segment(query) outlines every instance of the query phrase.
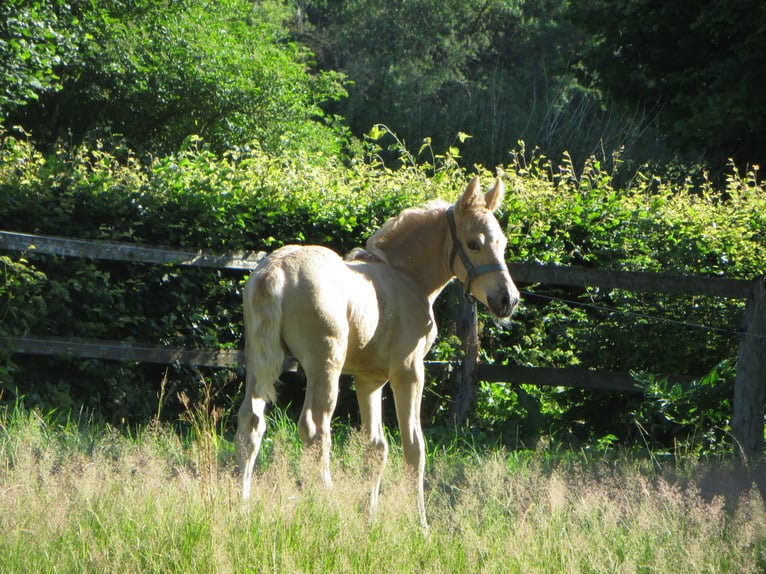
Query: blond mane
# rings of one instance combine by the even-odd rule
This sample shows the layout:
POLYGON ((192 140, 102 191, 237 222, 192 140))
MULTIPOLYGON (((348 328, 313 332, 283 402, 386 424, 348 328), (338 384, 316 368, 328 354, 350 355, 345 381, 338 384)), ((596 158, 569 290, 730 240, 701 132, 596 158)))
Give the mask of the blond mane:
POLYGON ((369 237, 364 248, 355 248, 345 258, 349 261, 379 261, 391 264, 387 254, 390 247, 397 241, 409 236, 426 222, 443 215, 443 211, 450 205, 442 200, 433 200, 421 205, 405 209, 398 215, 387 220, 373 235, 369 237))

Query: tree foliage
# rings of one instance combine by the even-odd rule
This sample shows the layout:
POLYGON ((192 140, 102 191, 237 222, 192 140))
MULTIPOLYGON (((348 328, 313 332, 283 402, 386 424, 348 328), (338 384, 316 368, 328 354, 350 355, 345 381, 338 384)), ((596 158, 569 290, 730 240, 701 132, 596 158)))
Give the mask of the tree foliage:
POLYGON ((384 5, 366 0, 343 2, 321 0, 305 2, 309 23, 302 36, 316 53, 321 66, 344 71, 355 84, 338 108, 356 134, 363 133, 372 123, 385 122, 413 146, 429 136, 437 149, 446 149, 462 131, 476 137, 464 151, 467 165, 506 163, 518 139, 555 157, 568 150, 580 166, 589 155, 625 146, 630 160, 667 162, 675 155, 692 162, 708 162, 721 174, 730 156, 742 165, 764 159, 764 111, 759 99, 761 78, 766 70, 763 4, 754 0, 656 3, 649 0, 612 2, 597 0, 583 2, 504 0, 473 0, 466 2, 434 2, 426 0, 400 0, 384 5))
POLYGON ((676 0, 655 6, 652 2, 481 0, 462 1, 398 0, 391 2, 308 0, 295 3, 185 0, 168 5, 166 0, 112 0, 96 3, 84 0, 13 0, 4 3, 0 37, 3 73, 0 113, 7 125, 21 124, 43 141, 79 141, 120 134, 133 149, 162 153, 176 150, 190 134, 202 135, 218 150, 247 145, 255 138, 271 152, 286 145, 305 145, 325 154, 341 153, 349 142, 335 114, 339 114, 358 138, 379 122, 387 125, 414 149, 427 137, 439 153, 455 145, 461 133, 475 136, 462 149, 465 165, 504 165, 519 139, 555 158, 568 150, 579 167, 589 155, 624 148, 632 169, 649 159, 662 164, 675 156, 708 162, 721 174, 729 157, 757 164, 763 154, 763 111, 758 99, 764 67, 763 6, 752 0, 709 0, 695 6, 676 0))
POLYGON ((223 2, 185 1, 168 8, 163 0, 139 0, 125 4, 120 0, 96 4, 75 0, 71 10, 79 15, 78 26, 86 32, 76 51, 60 62, 60 91, 43 93, 37 105, 29 105, 10 118, 45 140, 79 141, 118 136, 132 149, 160 154, 177 150, 188 136, 201 135, 218 151, 256 144, 272 152, 287 146, 301 147, 314 153, 338 154, 343 144, 343 133, 321 122, 319 103, 344 95, 341 76, 331 71, 308 73, 312 63, 310 53, 287 38, 281 24, 286 15, 280 3, 251 3, 244 0, 227 0, 223 2))
POLYGON ((340 70, 353 81, 347 98, 334 107, 347 120, 354 134, 361 135, 374 123, 386 123, 413 148, 426 138, 440 151, 455 145, 461 132, 475 136, 462 149, 465 164, 497 165, 509 162, 509 153, 520 139, 557 156, 566 149, 589 155, 605 145, 608 150, 639 141, 645 126, 642 119, 622 112, 603 112, 598 95, 575 83, 570 69, 577 47, 584 38, 565 18, 563 1, 527 2, 520 0, 479 0, 446 2, 401 0, 384 4, 363 0, 351 2, 306 2, 309 25, 301 36, 316 53, 321 67, 340 70))
POLYGON ((762 104, 762 79, 766 70, 766 6, 758 0, 709 0, 693 3, 676 0, 659 3, 649 0, 601 1, 570 2, 570 15, 590 36, 582 55, 585 72, 589 78, 620 102, 659 110, 661 132, 673 140, 675 147, 688 155, 721 165, 730 156, 742 162, 760 162, 766 158, 766 142, 763 135, 766 127, 766 110, 762 104))
POLYGON ((79 22, 67 15, 67 6, 63 1, 47 2, 43 0, 9 0, 0 4, 0 122, 4 121, 10 112, 28 103, 39 99, 41 94, 61 89, 61 79, 58 73, 62 63, 72 56, 75 45, 74 30, 79 22))

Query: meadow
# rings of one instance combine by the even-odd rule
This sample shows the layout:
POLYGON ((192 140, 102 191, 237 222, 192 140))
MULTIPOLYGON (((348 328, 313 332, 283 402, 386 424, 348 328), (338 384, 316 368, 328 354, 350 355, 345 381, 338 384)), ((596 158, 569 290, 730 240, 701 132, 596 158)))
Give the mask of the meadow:
POLYGON ((761 572, 766 566, 766 510, 758 483, 762 473, 721 460, 707 463, 680 458, 664 461, 631 453, 556 452, 547 444, 532 452, 473 446, 462 440, 430 445, 427 479, 427 507, 431 529, 427 537, 418 526, 410 486, 395 442, 384 481, 379 512, 373 518, 367 514, 364 451, 354 430, 343 427, 337 432, 333 456, 334 488, 328 491, 315 482, 311 458, 302 453, 293 421, 275 409, 250 503, 241 503, 230 439, 222 431, 228 422, 191 404, 179 425, 155 422, 128 433, 85 417, 60 420, 54 414, 10 406, 0 413, 0 572, 356 572, 738 572, 761 572))

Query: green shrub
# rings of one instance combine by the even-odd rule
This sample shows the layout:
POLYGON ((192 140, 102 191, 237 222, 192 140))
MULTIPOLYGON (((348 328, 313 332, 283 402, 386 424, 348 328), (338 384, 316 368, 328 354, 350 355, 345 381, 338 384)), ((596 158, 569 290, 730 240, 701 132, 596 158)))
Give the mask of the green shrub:
MULTIPOLYGON (((419 157, 401 149, 397 168, 388 167, 376 159, 382 128, 376 128, 351 159, 316 158, 289 151, 275 156, 256 148, 216 155, 198 138, 181 151, 141 163, 129 150, 62 146, 49 156, 37 153, 28 138, 5 134, 0 147, 0 216, 6 228, 18 231, 212 251, 272 249, 289 242, 326 244, 342 252, 358 245, 386 219, 404 207, 438 196, 454 199, 468 177, 456 164, 454 154, 430 156, 427 144, 419 157)), ((509 260, 745 278, 755 276, 764 257, 766 198, 755 171, 743 175, 733 169, 725 189, 678 187, 639 173, 627 187, 617 187, 595 158, 578 174, 566 159, 561 167, 542 157, 526 162, 520 154, 506 174, 510 189, 501 217, 509 236, 509 260)), ((2 334, 74 336, 126 340, 144 344, 235 348, 241 345, 240 289, 246 273, 50 257, 32 253, 4 255, 2 271, 2 334)), ((703 377, 735 353, 742 301, 526 284, 522 308, 507 326, 482 315, 482 346, 485 360, 536 366, 595 368, 703 377)), ((203 378, 233 397, 240 381, 234 373, 201 373, 190 368, 16 357, 14 368, 4 367, 3 389, 11 395, 18 389, 30 400, 68 408, 82 405, 103 411, 111 420, 143 420, 154 414, 160 382, 193 398, 202 391, 203 378)), ((484 432, 502 435, 515 444, 545 432, 581 440, 613 435, 622 438, 636 436, 630 413, 639 407, 619 395, 570 389, 542 389, 484 385, 472 423, 484 432)), ((445 325, 433 358, 456 356, 445 325)), ((444 421, 447 409, 429 404, 429 421, 444 421)), ((445 383, 432 381, 429 396, 442 396, 445 383)), ((175 402, 168 416, 182 408, 175 402)), ((728 370, 720 378, 731 382, 728 370)), ((486 184, 490 174, 480 170, 486 184)))
MULTIPOLYGON (((528 160, 520 153, 510 176, 512 192, 505 202, 511 259, 622 270, 659 272, 682 275, 751 279, 763 272, 766 197, 756 169, 744 174, 731 165, 726 187, 718 190, 707 180, 700 188, 691 184, 672 185, 652 175, 638 172, 627 187, 615 187, 612 176, 593 157, 578 174, 566 156, 560 166, 543 157, 528 160)), ((707 297, 695 297, 594 288, 584 289, 536 285, 526 286, 522 305, 510 330, 489 328, 492 339, 483 346, 490 359, 533 366, 580 367, 694 376, 706 381, 723 361, 736 357, 744 301, 707 297)), ((535 431, 584 438, 614 434, 620 437, 636 437, 628 399, 615 394, 568 389, 516 389, 489 385, 481 387, 476 423, 517 440, 534 440, 535 432, 530 436, 519 430, 531 419, 539 420, 535 431), (521 406, 519 397, 525 392, 533 399, 521 406)), ((715 378, 725 388, 733 382, 733 370, 727 370, 715 378)), ((655 438, 668 441, 678 430, 666 429, 655 438)), ((727 403, 719 402, 719 412, 731 414, 727 403)), ((701 392, 714 391, 704 384, 701 392)))
MULTIPOLYGON (((141 164, 127 149, 108 150, 103 146, 60 147, 48 157, 35 150, 31 140, 5 134, 0 149, 0 215, 7 230, 218 252, 271 249, 290 242, 325 244, 345 253, 403 206, 419 203, 436 195, 438 187, 417 168, 385 171, 368 162, 359 162, 350 170, 339 161, 300 154, 269 155, 258 149, 216 155, 196 137, 185 150, 141 164)), ((75 337, 133 341, 142 344, 199 347, 238 347, 241 339, 241 289, 246 273, 56 257, 31 253, 4 256, 1 281, 2 307, 10 320, 0 325, 0 334, 75 337)), ((16 357, 16 373, 1 380, 7 395, 23 394, 31 402, 51 403, 63 409, 83 406, 100 410, 111 420, 144 420, 154 412, 155 398, 165 367, 130 364, 113 365, 102 362, 16 357)), ((169 375, 172 388, 195 397, 202 377, 189 367, 173 366, 169 375)), ((236 382, 226 373, 209 374, 233 396, 237 391, 236 382)))

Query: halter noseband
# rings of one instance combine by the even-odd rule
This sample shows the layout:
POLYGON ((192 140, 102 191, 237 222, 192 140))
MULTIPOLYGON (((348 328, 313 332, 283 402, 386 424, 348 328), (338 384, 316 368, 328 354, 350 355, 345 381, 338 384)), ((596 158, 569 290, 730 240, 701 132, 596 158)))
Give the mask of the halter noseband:
POLYGON ((464 251, 463 244, 457 236, 456 226, 454 214, 454 206, 450 206, 447 210, 446 214, 452 242, 452 246, 449 263, 449 269, 455 276, 454 263, 456 256, 459 257, 467 273, 464 283, 464 292, 465 296, 470 297, 470 283, 477 277, 484 274, 503 271, 507 268, 501 263, 492 263, 476 266, 475 267, 464 251))

